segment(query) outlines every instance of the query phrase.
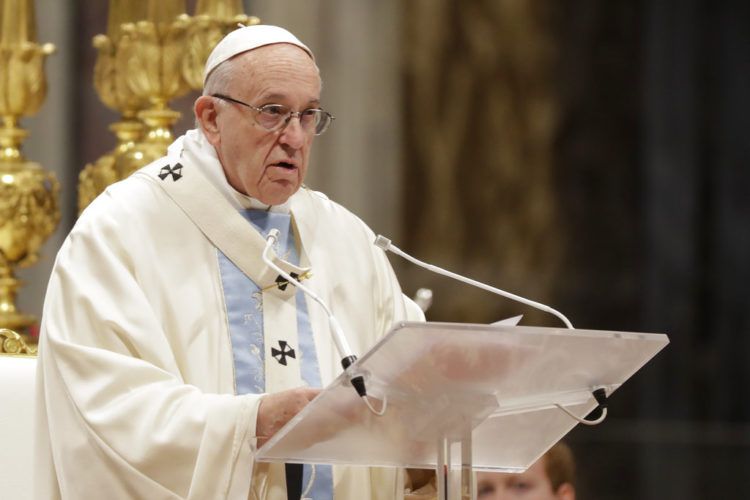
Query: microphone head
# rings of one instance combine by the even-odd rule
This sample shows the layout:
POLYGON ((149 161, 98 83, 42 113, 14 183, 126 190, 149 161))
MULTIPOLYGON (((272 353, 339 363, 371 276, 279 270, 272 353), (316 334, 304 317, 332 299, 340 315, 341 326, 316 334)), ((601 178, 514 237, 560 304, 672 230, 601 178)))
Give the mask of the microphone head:
POLYGON ((270 240, 272 240, 274 243, 278 240, 280 232, 277 228, 272 228, 269 232, 267 238, 265 239, 270 240))
POLYGON ((374 242, 375 245, 383 250, 388 251, 390 248, 391 244, 391 240, 381 235, 377 235, 377 236, 374 242))
POLYGON ((423 312, 427 312, 432 304, 433 298, 433 293, 431 289, 425 288, 421 288, 416 291, 415 296, 413 300, 420 308, 423 312))

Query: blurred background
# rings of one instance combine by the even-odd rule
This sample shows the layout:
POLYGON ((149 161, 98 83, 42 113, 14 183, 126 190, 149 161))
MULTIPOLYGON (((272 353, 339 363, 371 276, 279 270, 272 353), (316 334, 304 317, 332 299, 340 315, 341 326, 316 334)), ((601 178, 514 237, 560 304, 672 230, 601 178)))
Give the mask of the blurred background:
MULTIPOLYGON (((317 140, 307 183, 353 210, 375 230, 419 258, 563 310, 578 328, 668 333, 672 343, 611 398, 609 420, 595 428, 576 428, 568 437, 578 461, 579 499, 660 499, 750 498, 750 398, 750 291, 750 2, 726 0, 571 0, 245 0, 245 12, 290 29, 315 52, 324 79, 323 104, 337 117, 332 129, 317 140)), ((97 0, 36 0, 38 41, 55 43, 58 50, 46 63, 49 90, 38 115, 21 121, 32 134, 23 147, 26 157, 55 172, 60 182, 61 223, 42 249, 40 262, 18 274, 26 283, 17 302, 22 310, 39 316, 47 280, 57 249, 77 217, 77 182, 80 169, 114 147, 114 136, 106 129, 118 116, 101 103, 92 85, 96 54, 91 37, 106 31, 108 2, 97 0)), ((484 323, 523 312, 525 325, 559 326, 557 319, 392 260, 406 292, 412 296, 419 287, 432 288, 435 297, 429 320, 484 323)), ((175 128, 178 135, 192 126, 191 108, 196 92, 171 104, 183 114, 175 128)))

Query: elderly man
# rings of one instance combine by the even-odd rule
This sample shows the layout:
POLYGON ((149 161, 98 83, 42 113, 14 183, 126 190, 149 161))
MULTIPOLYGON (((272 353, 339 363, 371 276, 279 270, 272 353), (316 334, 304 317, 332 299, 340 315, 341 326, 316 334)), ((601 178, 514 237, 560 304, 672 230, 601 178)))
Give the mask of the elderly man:
POLYGON ((278 266, 306 283, 332 309, 355 352, 363 353, 398 320, 420 318, 413 305, 405 298, 383 252, 373 246, 373 233, 359 219, 326 197, 303 186, 313 137, 324 132, 333 118, 320 104, 321 79, 311 51, 290 33, 273 25, 239 28, 220 42, 207 61, 203 93, 193 106, 199 127, 176 140, 163 158, 109 188, 85 210, 61 248, 47 290, 40 342, 36 459, 38 466, 37 498, 178 499, 288 499, 304 485, 314 499, 388 499, 401 497, 404 484, 400 471, 319 466, 302 471, 279 464, 253 463, 254 450, 308 403, 341 369, 325 312, 260 259, 270 231, 280 231, 271 255, 278 266))

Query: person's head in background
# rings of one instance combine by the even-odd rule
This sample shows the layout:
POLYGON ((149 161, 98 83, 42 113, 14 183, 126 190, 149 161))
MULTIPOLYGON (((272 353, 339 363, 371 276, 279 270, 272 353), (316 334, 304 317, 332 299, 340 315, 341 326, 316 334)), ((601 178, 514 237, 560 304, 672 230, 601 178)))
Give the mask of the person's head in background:
POLYGON ((571 449, 565 444, 559 441, 536 462, 524 472, 519 474, 482 472, 477 473, 477 482, 478 500, 575 500, 575 489, 574 485, 575 465, 571 449))

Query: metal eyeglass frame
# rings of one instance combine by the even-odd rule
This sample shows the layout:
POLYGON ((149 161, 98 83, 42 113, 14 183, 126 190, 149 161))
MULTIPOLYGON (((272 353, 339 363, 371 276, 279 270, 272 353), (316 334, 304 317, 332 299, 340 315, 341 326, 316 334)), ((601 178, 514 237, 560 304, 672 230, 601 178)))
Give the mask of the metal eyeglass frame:
POLYGON ((268 104, 258 107, 252 105, 223 94, 215 93, 210 96, 216 98, 229 102, 241 105, 256 111, 255 120, 260 126, 269 131, 275 131, 282 130, 288 125, 292 118, 296 116, 302 125, 302 115, 309 111, 315 111, 321 113, 324 124, 322 128, 319 132, 313 129, 313 133, 317 136, 323 134, 327 129, 335 118, 332 114, 320 108, 310 108, 300 111, 294 111, 286 106, 279 104, 268 104), (278 125, 272 128, 265 127, 257 118, 269 106, 284 108, 288 110, 284 119, 280 121, 278 125))

